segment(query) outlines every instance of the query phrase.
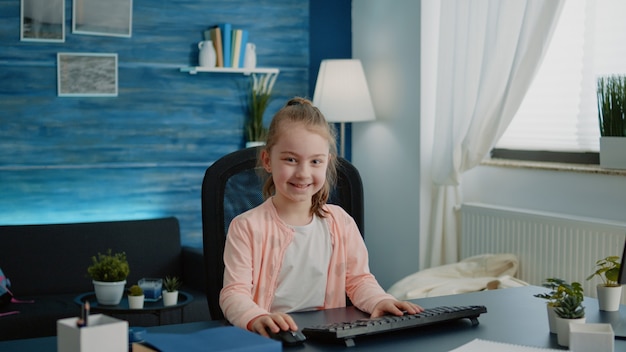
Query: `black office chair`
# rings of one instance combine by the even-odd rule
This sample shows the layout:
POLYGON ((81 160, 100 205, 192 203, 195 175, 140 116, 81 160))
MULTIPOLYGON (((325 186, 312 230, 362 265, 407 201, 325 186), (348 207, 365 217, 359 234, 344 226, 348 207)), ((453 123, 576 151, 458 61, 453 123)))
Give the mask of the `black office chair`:
MULTIPOLYGON (((206 293, 211 319, 216 320, 221 320, 225 317, 219 306, 219 294, 223 284, 224 267, 223 256, 226 237, 229 224, 234 217, 262 203, 262 178, 257 167, 257 155, 261 147, 254 147, 236 151, 224 156, 212 164, 206 171, 202 185, 202 206, 203 244, 206 278, 206 293)), ((329 203, 340 205, 353 217, 362 235, 364 216, 363 189, 361 178, 357 169, 349 161, 339 157, 337 184, 330 197, 329 203)))

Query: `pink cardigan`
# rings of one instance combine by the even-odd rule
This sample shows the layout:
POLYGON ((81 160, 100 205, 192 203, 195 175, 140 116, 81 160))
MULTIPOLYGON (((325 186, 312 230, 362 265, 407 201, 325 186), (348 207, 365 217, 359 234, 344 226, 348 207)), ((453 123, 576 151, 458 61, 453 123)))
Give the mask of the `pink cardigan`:
MULTIPOLYGON (((220 294, 220 306, 227 320, 234 325, 246 329, 249 322, 259 315, 268 314, 271 307, 284 254, 293 237, 293 230, 279 218, 271 199, 267 199, 263 204, 236 217, 230 224, 224 254, 225 269, 224 278, 224 286, 220 294)), ((342 307, 346 305, 346 292, 356 307, 366 312, 372 312, 376 304, 385 299, 396 299, 384 291, 369 270, 367 249, 353 218, 339 206, 327 204, 326 209, 330 212, 326 219, 329 224, 333 249, 330 261, 324 309, 342 307)))

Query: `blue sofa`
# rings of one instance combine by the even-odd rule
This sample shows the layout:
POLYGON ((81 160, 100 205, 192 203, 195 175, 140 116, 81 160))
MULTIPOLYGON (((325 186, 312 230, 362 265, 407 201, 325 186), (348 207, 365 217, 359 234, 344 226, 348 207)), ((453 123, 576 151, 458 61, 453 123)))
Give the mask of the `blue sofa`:
POLYGON ((93 291, 93 286, 86 270, 95 254, 106 252, 109 248, 114 252, 125 251, 129 262, 130 274, 127 280, 127 288, 143 277, 162 278, 167 275, 180 277, 183 282, 182 290, 194 296, 192 302, 184 307, 184 313, 171 311, 159 320, 157 316, 130 314, 115 317, 128 320, 130 326, 148 326, 176 323, 184 316, 184 322, 200 321, 210 319, 205 293, 203 256, 201 248, 181 247, 178 219, 172 217, 142 220, 36 225, 18 225, 0 226, 0 267, 10 280, 13 294, 19 300, 32 300, 34 303, 11 303, 0 308, 0 313, 18 311, 19 313, 0 317, 0 340, 6 340, 56 335, 56 321, 61 318, 74 317, 80 314, 79 306, 74 300, 81 294, 93 291))

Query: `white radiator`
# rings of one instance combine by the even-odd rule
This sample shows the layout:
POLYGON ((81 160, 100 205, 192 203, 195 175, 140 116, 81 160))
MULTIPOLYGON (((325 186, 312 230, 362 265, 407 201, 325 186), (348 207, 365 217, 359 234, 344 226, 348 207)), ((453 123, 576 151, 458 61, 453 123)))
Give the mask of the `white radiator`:
MULTIPOLYGON (((626 237, 626 223, 616 222, 551 213, 502 207, 497 207, 475 203, 464 203, 461 208, 461 259, 476 255, 488 253, 512 253, 517 255, 519 260, 519 271, 517 277, 522 280, 534 285, 541 285, 545 278, 556 277, 569 281, 577 281, 582 284, 586 296, 596 297, 595 286, 601 281, 597 278, 587 281, 586 278, 595 271, 595 261, 610 255, 616 255, 621 257, 626 237)), ((626 304, 626 294, 622 294, 622 304, 626 304)))

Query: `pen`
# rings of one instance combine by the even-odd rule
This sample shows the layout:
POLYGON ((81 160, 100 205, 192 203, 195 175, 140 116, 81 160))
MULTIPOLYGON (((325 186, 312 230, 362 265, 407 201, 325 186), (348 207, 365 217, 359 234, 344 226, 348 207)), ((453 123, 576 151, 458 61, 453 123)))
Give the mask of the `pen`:
POLYGON ((87 300, 84 304, 84 312, 85 310, 84 319, 84 326, 88 326, 89 322, 90 306, 89 302, 87 300))
POLYGON ((86 315, 85 304, 84 304, 82 305, 81 306, 80 313, 80 317, 78 318, 76 322, 76 326, 79 328, 81 328, 85 326, 85 319, 86 315))

